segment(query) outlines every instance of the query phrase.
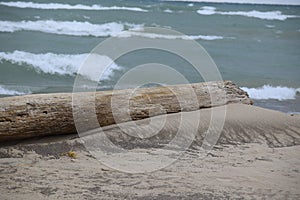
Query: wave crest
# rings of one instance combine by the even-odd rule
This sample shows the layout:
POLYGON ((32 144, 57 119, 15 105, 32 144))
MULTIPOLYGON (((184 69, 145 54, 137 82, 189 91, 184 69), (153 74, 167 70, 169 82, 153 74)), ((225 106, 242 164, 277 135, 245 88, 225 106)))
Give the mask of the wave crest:
POLYGON ((275 87, 268 85, 264 85, 264 86, 257 88, 251 88, 243 87, 241 88, 249 94, 250 98, 257 99, 276 99, 281 101, 282 100, 286 100, 295 99, 297 94, 300 92, 300 88, 292 88, 279 86, 275 87))
POLYGON ((28 94, 31 92, 27 92, 27 93, 14 90, 6 88, 0 85, 0 95, 23 95, 28 94))
POLYGON ((285 20, 289 18, 296 18, 300 16, 290 15, 285 15, 280 11, 267 11, 265 12, 253 10, 251 11, 217 11, 215 7, 213 7, 205 6, 198 10, 197 9, 197 13, 203 15, 212 15, 216 14, 223 15, 232 15, 249 17, 262 19, 271 20, 281 20, 281 21, 285 20))
MULTIPOLYGON (((95 54, 77 54, 73 55, 48 53, 42 54, 35 54, 27 52, 19 51, 15 51, 11 53, 0 52, 0 62, 7 61, 19 65, 28 65, 34 69, 38 73, 43 73, 65 75, 75 75, 88 56, 93 56, 89 58, 91 58, 96 60, 100 64, 93 70, 105 70, 100 67, 109 66, 104 72, 101 77, 101 81, 102 80, 110 79, 113 74, 115 70, 119 70, 123 68, 114 63, 111 59, 106 56, 95 54)), ((95 81, 99 81, 99 77, 94 77, 90 74, 97 74, 90 71, 84 72, 86 71, 81 70, 82 74, 88 78, 95 81)))
POLYGON ((64 21, 42 20, 36 21, 21 21, 17 22, 13 21, 0 21, 0 32, 12 32, 25 30, 28 31, 38 31, 42 32, 62 35, 83 36, 91 36, 102 37, 115 36, 121 32, 125 30, 138 29, 142 27, 142 25, 138 25, 134 24, 126 23, 123 24, 114 22, 102 24, 92 24, 88 22, 68 21, 64 21))
POLYGON ((144 37, 153 39, 157 38, 164 39, 172 39, 195 40, 201 39, 204 40, 216 40, 223 39, 223 36, 207 35, 168 35, 151 33, 141 32, 137 32, 143 30, 144 30, 144 25, 140 24, 124 23, 118 23, 114 22, 103 24, 92 24, 88 22, 66 21, 40 20, 36 21, 22 21, 18 22, 10 21, 0 21, 0 32, 12 32, 25 30, 28 31, 38 31, 46 33, 56 34, 61 35, 84 36, 105 37, 119 37, 121 38, 135 36, 144 37))
POLYGON ((300 5, 299 1, 289 0, 281 1, 283 0, 270 0, 266 1, 256 0, 162 0, 164 1, 168 1, 172 2, 173 1, 186 2, 190 3, 191 2, 197 2, 201 3, 205 2, 212 3, 227 3, 244 4, 256 4, 261 5, 259 4, 266 5, 300 5))
POLYGON ((216 40, 225 39, 221 36, 209 35, 169 35, 163 34, 151 33, 132 31, 125 31, 118 35, 119 38, 123 38, 135 36, 148 38, 153 39, 172 39, 177 40, 175 39, 188 40, 200 40, 198 39, 205 40, 216 40))
POLYGON ((127 7, 121 6, 123 7, 117 6, 105 7, 100 5, 96 5, 96 4, 89 6, 91 5, 84 5, 80 4, 72 5, 68 4, 52 3, 41 3, 27 2, 23 2, 19 1, 17 2, 0 2, 0 5, 2 5, 10 7, 25 8, 44 9, 57 9, 76 10, 123 10, 141 12, 149 12, 146 10, 141 8, 135 7, 127 7))

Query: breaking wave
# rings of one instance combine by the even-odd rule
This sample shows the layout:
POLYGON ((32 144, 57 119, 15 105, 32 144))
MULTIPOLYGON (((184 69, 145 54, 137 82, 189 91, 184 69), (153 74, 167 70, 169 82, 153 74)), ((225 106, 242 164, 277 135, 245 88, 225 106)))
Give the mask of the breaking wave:
POLYGON ((27 93, 14 90, 6 88, 5 87, 0 85, 0 95, 23 95, 28 94, 31 92, 27 92, 27 93))
MULTIPOLYGON (((88 56, 96 61, 101 64, 96 66, 99 68, 92 68, 95 70, 104 70, 104 72, 101 77, 101 80, 109 79, 113 75, 114 71, 122 69, 122 67, 114 63, 111 59, 106 56, 95 54, 73 54, 75 55, 61 54, 48 53, 42 54, 35 54, 27 52, 21 51, 15 51, 11 53, 0 52, 0 62, 6 61, 14 64, 21 65, 27 65, 32 68, 38 73, 43 73, 63 75, 75 75, 88 56), (110 64, 107 69, 103 69, 103 67, 110 64)), ((94 73, 91 71, 87 71, 81 70, 81 74, 92 80, 97 81, 99 80, 99 77, 95 77, 94 73)))
POLYGON ((266 1, 256 0, 162 0, 165 1, 171 1, 188 2, 201 2, 218 3, 229 3, 246 4, 255 4, 272 5, 300 5, 300 2, 296 0, 284 0, 286 1, 278 0, 270 0, 266 1))
POLYGON ((257 99, 271 99, 284 100, 295 99, 297 94, 300 92, 300 88, 294 89, 296 88, 283 87, 279 86, 275 87, 269 85, 265 85, 259 88, 251 88, 243 87, 241 88, 249 94, 250 98, 257 99))
POLYGON ((285 15, 280 11, 267 11, 265 12, 253 10, 251 11, 217 11, 215 7, 205 6, 198 10, 197 9, 197 13, 203 15, 212 15, 216 14, 221 15, 233 15, 249 17, 262 19, 269 20, 281 20, 281 21, 285 20, 289 18, 296 18, 299 16, 291 15, 285 15))
POLYGON ((77 10, 123 10, 141 12, 149 12, 146 10, 141 8, 135 7, 126 7, 114 6, 106 7, 99 5, 93 4, 95 5, 84 5, 80 4, 72 5, 68 4, 52 3, 41 3, 27 2, 23 2, 19 1, 17 2, 0 2, 0 5, 8 6, 10 7, 25 8, 44 9, 58 9, 77 10))
POLYGON ((126 31, 117 36, 121 38, 124 37, 124 38, 134 36, 149 38, 154 39, 174 39, 191 40, 196 40, 200 39, 205 40, 218 40, 223 39, 225 38, 221 36, 209 35, 168 35, 164 34, 150 33, 134 31, 126 31))
POLYGON ((207 35, 168 35, 151 33, 141 32, 137 32, 143 30, 144 26, 141 24, 119 23, 114 22, 103 24, 92 24, 88 22, 66 21, 40 20, 38 21, 22 21, 18 22, 10 21, 0 21, 0 32, 13 32, 25 30, 28 31, 38 31, 46 33, 56 34, 61 35, 84 36, 105 37, 126 37, 137 36, 155 39, 155 38, 166 39, 172 39, 195 40, 201 39, 204 40, 216 40, 223 39, 223 36, 207 35))
POLYGON ((92 24, 88 22, 68 21, 64 21, 42 20, 36 21, 0 21, 0 32, 12 32, 25 30, 28 31, 38 31, 42 32, 62 35, 83 36, 92 36, 101 37, 114 36, 125 30, 136 29, 141 28, 142 25, 131 24, 127 23, 118 23, 114 22, 102 24, 92 24))

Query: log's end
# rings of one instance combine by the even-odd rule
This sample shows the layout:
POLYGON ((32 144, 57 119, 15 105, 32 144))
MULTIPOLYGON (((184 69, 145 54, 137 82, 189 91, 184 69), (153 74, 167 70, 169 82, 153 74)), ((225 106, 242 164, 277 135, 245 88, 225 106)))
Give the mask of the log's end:
POLYGON ((226 89, 228 97, 229 96, 231 97, 227 99, 234 99, 228 102, 229 103, 240 103, 249 105, 253 105, 254 104, 254 100, 250 98, 248 93, 247 92, 243 90, 239 87, 233 82, 229 80, 225 80, 224 83, 223 83, 226 89))

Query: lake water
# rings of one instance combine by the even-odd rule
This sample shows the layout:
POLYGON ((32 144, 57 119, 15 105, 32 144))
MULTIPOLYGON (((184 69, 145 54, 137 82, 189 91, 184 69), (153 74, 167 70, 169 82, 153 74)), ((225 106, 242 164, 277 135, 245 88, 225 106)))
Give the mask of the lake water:
MULTIPOLYGON (((286 112, 300 112, 300 99, 299 95, 300 87, 300 6, 290 5, 270 5, 186 2, 149 0, 124 0, 54 1, 23 1, 19 2, 5 1, 0 2, 0 96, 22 95, 30 93, 71 92, 75 76, 81 64, 88 54, 95 46, 109 37, 114 36, 123 31, 129 31, 146 27, 153 27, 170 28, 183 33, 194 39, 205 48, 217 65, 224 80, 232 80, 249 93, 254 100, 256 105, 286 112)), ((167 64, 181 70, 182 74, 192 82, 202 82, 186 64, 175 59, 171 56, 152 51, 141 51, 121 59, 115 60, 110 70, 106 72, 100 88, 110 89, 122 74, 137 65, 152 62, 167 64)))

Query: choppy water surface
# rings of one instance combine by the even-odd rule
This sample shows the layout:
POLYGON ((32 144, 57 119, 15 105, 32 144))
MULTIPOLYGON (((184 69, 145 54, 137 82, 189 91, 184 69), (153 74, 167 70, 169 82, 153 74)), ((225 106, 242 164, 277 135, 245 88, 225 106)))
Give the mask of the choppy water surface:
MULTIPOLYGON (((108 1, 102 0, 77 1, 0 1, 0 96, 19 95, 31 93, 40 93, 72 91, 72 86, 78 69, 90 51, 99 43, 109 37, 115 37, 122 31, 131 31, 148 27, 162 27, 171 28, 187 35, 184 39, 194 39, 206 49, 215 61, 224 79, 232 80, 248 92, 252 98, 256 99, 257 105, 287 112, 300 112, 299 90, 300 86, 300 56, 300 7, 293 5, 269 5, 247 4, 207 3, 150 0, 141 1, 127 0, 108 1)), ((174 58, 170 55, 163 55, 159 52, 143 51, 134 54, 130 54, 123 58, 116 60, 109 70, 105 71, 101 88, 110 88, 121 74, 139 64, 153 62, 163 63, 178 69, 192 82, 202 81, 186 63, 174 58)), ((175 39, 170 34, 169 39, 175 39)))

